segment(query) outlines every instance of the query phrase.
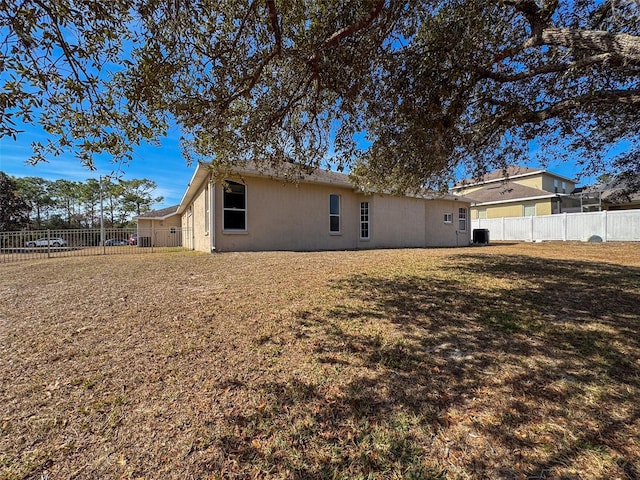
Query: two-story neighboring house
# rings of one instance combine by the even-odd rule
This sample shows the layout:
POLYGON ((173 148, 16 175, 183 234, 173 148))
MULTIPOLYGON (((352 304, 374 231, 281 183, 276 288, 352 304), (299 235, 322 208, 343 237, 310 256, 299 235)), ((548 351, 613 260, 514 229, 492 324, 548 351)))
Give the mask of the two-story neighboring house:
POLYGON ((548 215, 562 212, 573 207, 573 201, 569 196, 575 189, 575 181, 546 170, 515 166, 510 166, 504 171, 491 172, 480 179, 469 179, 463 180, 452 187, 452 193, 456 195, 462 195, 471 202, 471 218, 475 219, 548 215))

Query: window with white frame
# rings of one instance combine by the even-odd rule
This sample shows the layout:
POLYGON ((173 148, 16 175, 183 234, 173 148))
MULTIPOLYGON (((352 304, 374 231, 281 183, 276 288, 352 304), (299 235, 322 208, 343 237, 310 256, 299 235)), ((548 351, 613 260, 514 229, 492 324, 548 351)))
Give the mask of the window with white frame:
POLYGON ((340 233, 340 223, 341 199, 340 195, 334 194, 329 194, 329 213, 330 229, 330 233, 340 233))
POLYGON ((444 223, 447 224, 451 224, 452 222, 452 217, 453 219, 452 213, 445 213, 444 216, 444 223))
POLYGON ((227 180, 223 195, 223 229, 229 231, 245 231, 247 228, 246 214, 247 216, 246 199, 246 185, 227 180))
POLYGON ((561 185, 562 185, 562 193, 566 193, 567 185, 566 187, 566 182, 563 181, 561 185))
POLYGON ((360 240, 368 240, 370 237, 370 229, 369 206, 369 202, 360 202, 360 240))
POLYGON ((465 208, 459 208, 459 215, 458 219, 459 221, 459 225, 458 230, 462 231, 466 231, 467 229, 467 209, 465 208))
POLYGON ((535 216, 536 211, 536 207, 535 204, 525 204, 524 207, 524 216, 527 217, 531 216, 535 216))

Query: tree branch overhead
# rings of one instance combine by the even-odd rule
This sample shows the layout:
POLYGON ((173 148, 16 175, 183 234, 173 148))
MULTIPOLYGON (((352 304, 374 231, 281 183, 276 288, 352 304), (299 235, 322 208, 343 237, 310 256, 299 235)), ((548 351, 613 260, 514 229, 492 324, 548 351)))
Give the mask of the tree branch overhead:
POLYGON ((367 185, 390 191, 445 185, 452 172, 462 165, 473 171, 495 168, 530 157, 530 141, 541 145, 536 154, 546 158, 569 158, 578 150, 588 169, 604 165, 630 170, 640 161, 640 107, 640 43, 639 4, 630 1, 478 0, 364 0, 360 3, 337 0, 170 1, 96 0, 88 3, 77 0, 5 0, 6 8, 0 9, 0 56, 4 66, 0 79, 0 137, 20 135, 16 124, 39 124, 50 137, 35 146, 33 161, 44 161, 71 150, 89 168, 94 155, 111 155, 116 162, 130 159, 136 144, 158 141, 175 125, 184 139, 184 155, 189 161, 264 162, 294 162, 310 168, 330 164, 349 169, 367 185), (621 151, 627 160, 604 158, 610 151, 621 151))

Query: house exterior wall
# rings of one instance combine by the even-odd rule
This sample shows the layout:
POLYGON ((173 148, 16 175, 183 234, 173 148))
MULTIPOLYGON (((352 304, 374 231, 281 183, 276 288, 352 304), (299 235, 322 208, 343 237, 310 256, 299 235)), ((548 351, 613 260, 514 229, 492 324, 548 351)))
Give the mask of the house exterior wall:
POLYGON ((471 233, 470 230, 470 212, 469 205, 455 200, 436 199, 425 203, 426 212, 425 213, 425 246, 465 246, 470 244, 471 233), (459 209, 463 207, 466 211, 467 221, 466 220, 465 230, 459 230, 459 209), (444 214, 452 214, 452 223, 444 223, 444 214))
POLYGON ((248 177, 243 180, 238 178, 228 179, 246 185, 246 232, 224 231, 223 218, 223 206, 224 186, 217 184, 215 190, 215 248, 220 251, 293 250, 346 249, 356 247, 358 231, 353 226, 357 219, 355 208, 358 199, 346 188, 311 184, 294 184, 258 177, 248 177), (329 233, 329 194, 337 194, 341 198, 340 221, 340 234, 329 233))
MULTIPOLYGON (((490 206, 485 206, 487 213, 487 218, 497 218, 506 217, 523 216, 523 209, 522 204, 518 203, 519 204, 505 204, 490 206)), ((472 210, 477 210, 477 208, 472 208, 472 210)), ((477 218, 477 214, 476 216, 473 218, 477 218)))
MULTIPOLYGON (((545 179, 543 174, 538 174, 536 175, 530 175, 522 177, 511 177, 508 179, 504 179, 505 183, 507 182, 515 183, 529 187, 546 190, 543 186, 548 183, 545 179)), ((456 194, 463 195, 469 194, 484 188, 488 185, 494 185, 500 183, 496 181, 492 181, 469 187, 456 189, 455 188, 456 194)), ((551 188, 553 185, 553 179, 550 180, 551 188)), ((552 189, 548 191, 553 191, 553 187, 552 189)))
POLYGON ((193 250, 195 249, 195 231, 193 223, 193 206, 191 203, 181 215, 182 235, 182 243, 185 248, 193 250))
POLYGON ((511 182, 515 183, 532 188, 536 188, 539 189, 544 190, 543 185, 544 185, 543 176, 542 174, 533 175, 519 178, 510 179, 511 182))
MULTIPOLYGON (((558 193, 562 193, 562 184, 564 181, 567 194, 572 192, 575 188, 575 182, 569 181, 563 178, 546 172, 537 174, 522 176, 523 177, 516 176, 510 177, 507 181, 529 187, 554 193, 556 192, 555 184, 556 180, 558 184, 558 193)), ((460 195, 469 194, 483 188, 488 184, 498 182, 489 182, 469 187, 460 187, 453 190, 460 195)))
POLYGON ((540 201, 536 202, 536 216, 538 216, 551 215, 553 212, 552 199, 545 199, 544 201, 540 201))
POLYGON ((150 219, 140 218, 136 221, 138 225, 137 230, 139 239, 138 244, 141 246, 152 246, 165 247, 181 245, 182 240, 180 236, 181 219, 179 215, 174 215, 162 220, 156 219, 150 219), (140 240, 140 238, 146 238, 150 240, 140 240), (170 230, 173 226, 174 230, 170 230))
POLYGON ((205 196, 205 188, 210 184, 208 179, 199 186, 198 190, 191 203, 190 208, 185 211, 184 215, 187 226, 187 235, 192 235, 192 238, 190 247, 195 250, 209 252, 211 251, 211 243, 210 232, 205 232, 205 196), (191 229, 191 233, 188 232, 191 229))
POLYGON ((153 229, 154 225, 153 224, 153 220, 139 219, 137 222, 137 231, 139 237, 151 237, 151 233, 153 229))
POLYGON ((485 187, 487 185, 485 184, 481 184, 479 185, 467 187, 462 187, 454 189, 456 195, 465 195, 479 190, 485 187))
POLYGON ((555 186, 554 181, 556 181, 557 179, 558 185, 558 192, 562 192, 561 188, 562 182, 562 180, 546 175, 543 180, 542 187, 539 187, 542 189, 546 191, 553 192, 555 192, 555 186))
POLYGON ((556 191, 556 187, 555 182, 557 182, 557 193, 565 193, 570 194, 575 188, 575 183, 560 177, 556 177, 552 175, 545 175, 542 189, 550 192, 555 193, 556 191), (562 186, 563 182, 565 185, 565 191, 563 192, 562 186))
MULTIPOLYGON (((559 213, 557 206, 557 200, 548 198, 536 200, 528 200, 525 198, 518 201, 505 203, 482 205, 471 207, 470 219, 475 220, 481 218, 480 211, 486 212, 481 216, 486 219, 508 217, 518 217, 525 216, 525 214, 530 207, 534 207, 536 216, 550 215, 555 213, 559 213), (553 203, 556 202, 555 209, 553 203)), ((547 172, 527 175, 521 177, 515 176, 511 177, 508 181, 527 187, 545 191, 551 193, 555 193, 557 184, 557 193, 563 194, 562 184, 564 183, 566 193, 572 192, 575 188, 575 183, 547 172)), ((487 186, 487 182, 474 187, 463 189, 456 189, 456 193, 462 195, 470 194, 487 186)))
POLYGON ((525 206, 533 206, 535 209, 535 214, 536 216, 552 214, 552 199, 542 199, 537 201, 524 201, 511 203, 507 203, 495 205, 489 205, 478 207, 471 207, 471 219, 475 220, 479 218, 479 210, 486 210, 486 218, 520 217, 525 215, 525 206))
MULTIPOLYGON (((510 178, 509 181, 515 183, 525 186, 542 190, 547 191, 552 193, 556 193, 556 180, 558 185, 558 193, 563 193, 562 188, 562 184, 565 184, 566 193, 571 193, 575 187, 575 183, 554 175, 551 175, 547 172, 543 173, 521 177, 510 178)), ((471 191, 472 190, 468 190, 467 193, 471 191)))
MULTIPOLYGON (((457 233, 459 207, 468 208, 468 203, 450 200, 431 200, 375 194, 367 195, 357 192, 346 186, 309 183, 291 184, 263 177, 228 178, 246 186, 246 231, 225 231, 223 227, 224 209, 224 186, 218 182, 212 190, 214 215, 212 223, 216 251, 307 250, 329 250, 469 245, 469 230, 457 233), (331 194, 340 195, 340 233, 330 233, 329 198, 331 194), (369 202, 369 219, 370 239, 360 239, 360 202, 369 202), (452 213, 453 223, 444 225, 443 221, 444 213, 452 213)), ((198 189, 182 216, 184 222, 192 222, 194 234, 192 249, 209 252, 211 247, 211 237, 205 233, 204 212, 205 198, 204 183, 198 189)))
POLYGON ((372 222, 371 229, 371 238, 368 245, 361 248, 410 247, 416 247, 425 246, 425 201, 415 198, 403 198, 384 195, 375 195, 370 199, 362 199, 370 202, 372 222))

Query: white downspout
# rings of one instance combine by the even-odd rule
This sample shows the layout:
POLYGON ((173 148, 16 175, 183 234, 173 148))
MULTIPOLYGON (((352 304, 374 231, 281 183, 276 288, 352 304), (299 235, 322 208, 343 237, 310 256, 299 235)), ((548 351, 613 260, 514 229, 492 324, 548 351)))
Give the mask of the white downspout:
POLYGON ((216 216, 215 204, 216 205, 215 199, 216 197, 216 192, 215 183, 210 183, 210 189, 209 187, 210 195, 210 250, 212 253, 216 251, 215 239, 216 229, 216 221, 215 223, 216 216))

